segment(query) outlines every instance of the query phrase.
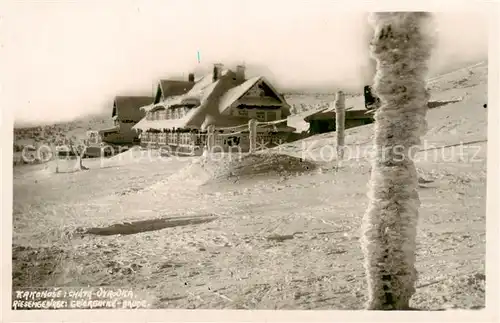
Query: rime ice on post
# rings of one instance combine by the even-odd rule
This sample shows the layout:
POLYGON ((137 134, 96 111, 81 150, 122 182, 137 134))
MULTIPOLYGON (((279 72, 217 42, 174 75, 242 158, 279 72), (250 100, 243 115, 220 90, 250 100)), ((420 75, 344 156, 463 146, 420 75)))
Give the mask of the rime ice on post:
POLYGON ((344 159, 344 141, 345 119, 345 96, 342 91, 338 91, 336 96, 335 107, 336 130, 337 140, 337 160, 340 162, 344 159))
POLYGON ((210 153, 214 150, 213 149, 215 142, 215 126, 213 125, 209 125, 207 128, 207 147, 208 153, 210 153))
POLYGON ((190 137, 191 147, 193 154, 196 148, 196 140, 197 138, 196 133, 192 132, 191 131, 190 137))
POLYGON ((368 297, 367 310, 401 310, 408 309, 410 299, 414 293, 417 274, 415 267, 416 231, 419 203, 417 175, 411 152, 411 147, 420 143, 420 137, 424 134, 426 125, 425 119, 429 95, 425 87, 431 48, 431 38, 423 31, 424 25, 431 17, 430 13, 416 12, 402 12, 398 13, 377 13, 373 15, 375 32, 371 45, 372 56, 377 62, 377 69, 374 87, 380 98, 381 106, 375 111, 375 155, 373 159, 369 193, 370 202, 363 220, 362 248, 364 253, 368 287, 368 297))
POLYGON ((257 131, 257 122, 255 119, 251 119, 248 123, 249 131, 249 138, 250 144, 249 153, 253 153, 256 151, 257 131))

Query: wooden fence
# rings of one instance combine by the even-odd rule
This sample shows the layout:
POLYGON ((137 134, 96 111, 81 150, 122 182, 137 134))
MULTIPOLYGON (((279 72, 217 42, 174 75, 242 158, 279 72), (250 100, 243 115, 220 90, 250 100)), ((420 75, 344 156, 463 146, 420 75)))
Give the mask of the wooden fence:
POLYGON ((229 127, 214 127, 213 125, 208 127, 206 133, 179 133, 175 132, 163 133, 142 133, 141 143, 146 145, 151 148, 158 148, 162 146, 175 146, 193 150, 206 148, 209 151, 217 152, 217 149, 213 150, 215 146, 224 151, 236 149, 242 152, 245 151, 253 152, 265 148, 269 145, 277 145, 282 143, 280 136, 270 132, 278 132, 277 124, 286 122, 286 119, 268 122, 262 122, 252 119, 246 124, 229 127), (265 129, 270 127, 272 129, 265 129))

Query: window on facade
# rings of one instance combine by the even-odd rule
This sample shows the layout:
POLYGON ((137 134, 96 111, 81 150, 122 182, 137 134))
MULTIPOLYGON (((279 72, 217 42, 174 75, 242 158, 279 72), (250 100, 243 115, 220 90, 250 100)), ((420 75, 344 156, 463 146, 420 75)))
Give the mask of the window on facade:
POLYGON ((275 111, 268 111, 267 114, 267 121, 273 121, 277 120, 277 115, 275 111))
POLYGON ((256 119, 259 121, 266 121, 266 113, 263 111, 257 111, 256 114, 256 119))
POLYGON ((167 119, 172 119, 173 118, 172 115, 172 109, 169 108, 167 111, 167 119))
POLYGON ((238 115, 241 116, 248 117, 248 110, 244 109, 239 109, 238 111, 238 115))
POLYGON ((166 112, 167 111, 163 110, 159 112, 159 119, 161 120, 165 120, 166 118, 166 112))

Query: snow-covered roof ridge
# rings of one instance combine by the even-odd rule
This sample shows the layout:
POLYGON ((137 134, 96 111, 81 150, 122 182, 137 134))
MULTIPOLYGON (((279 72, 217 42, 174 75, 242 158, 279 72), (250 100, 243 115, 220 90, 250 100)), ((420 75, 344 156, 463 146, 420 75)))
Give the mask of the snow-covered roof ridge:
MULTIPOLYGON (((190 101, 196 106, 200 105, 203 98, 210 94, 214 87, 214 83, 217 81, 214 82, 212 72, 201 77, 194 85, 192 89, 185 93, 180 95, 172 96, 159 103, 166 108, 177 105, 185 104, 187 100, 190 101)), ((224 75, 228 72, 225 70, 226 73, 222 74, 224 75)))
POLYGON ((259 81, 264 77, 258 76, 249 79, 239 85, 232 88, 225 93, 221 99, 219 107, 219 111, 222 113, 224 111, 233 103, 237 100, 251 88, 259 81))
MULTIPOLYGON (((152 127, 156 126, 166 128, 162 126, 168 124, 170 128, 175 122, 176 127, 182 127, 187 128, 192 127, 196 128, 201 127, 208 122, 214 122, 218 124, 224 124, 222 119, 226 120, 229 125, 239 120, 228 120, 232 117, 224 112, 249 91, 253 87, 260 82, 264 82, 270 91, 274 93, 277 99, 275 103, 283 107, 283 117, 289 116, 289 106, 284 98, 264 76, 256 76, 246 80, 240 70, 235 72, 230 69, 226 69, 219 73, 217 78, 214 78, 214 73, 208 73, 195 81, 190 90, 178 95, 172 95, 152 106, 148 106, 148 112, 158 108, 168 109, 177 106, 190 106, 189 113, 179 121, 161 122, 144 121, 134 127, 136 129, 143 129, 144 126, 152 127)), ((261 98, 263 105, 270 103, 265 98, 261 98)))

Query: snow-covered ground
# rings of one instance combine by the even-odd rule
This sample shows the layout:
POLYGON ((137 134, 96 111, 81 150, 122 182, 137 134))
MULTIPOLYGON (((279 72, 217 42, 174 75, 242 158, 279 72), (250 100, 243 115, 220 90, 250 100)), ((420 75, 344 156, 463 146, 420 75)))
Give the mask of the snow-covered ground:
MULTIPOLYGON (((363 258, 360 247, 360 222, 368 202, 366 195, 370 169, 367 158, 373 133, 373 124, 346 130, 349 160, 336 169, 336 161, 329 157, 335 149, 335 133, 323 134, 285 145, 253 157, 245 156, 239 161, 230 161, 219 156, 204 161, 199 157, 163 157, 135 149, 107 160, 84 160, 87 171, 54 174, 55 163, 14 169, 13 260, 13 286, 127 286, 147 294, 152 308, 285 309, 362 309, 365 301, 363 258), (126 235, 98 235, 85 233, 90 228, 103 228, 111 225, 158 219, 167 223, 163 229, 126 235)), ((487 63, 466 70, 446 75, 432 82, 432 100, 457 101, 428 111, 428 130, 417 158, 417 166, 422 177, 434 181, 420 187, 421 206, 418 233, 417 267, 419 279, 412 306, 421 309, 466 308, 483 308, 485 304, 485 230, 487 111, 482 105, 487 102, 487 63)), ((110 227, 107 232, 120 232, 120 227, 110 227)), ((59 160, 59 168, 73 166, 59 160)))

